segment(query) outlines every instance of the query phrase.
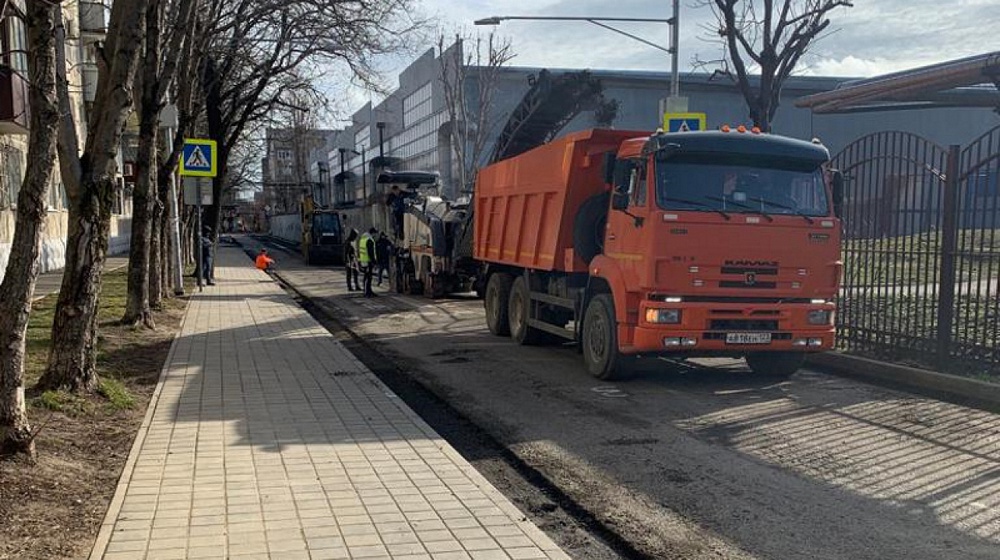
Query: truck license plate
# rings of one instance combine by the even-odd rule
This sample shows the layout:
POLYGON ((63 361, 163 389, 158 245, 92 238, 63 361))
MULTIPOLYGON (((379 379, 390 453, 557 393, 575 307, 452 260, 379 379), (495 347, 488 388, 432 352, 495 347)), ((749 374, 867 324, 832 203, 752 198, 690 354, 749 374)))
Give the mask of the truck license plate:
POLYGON ((738 332, 736 333, 727 333, 726 338, 726 344, 769 344, 771 341, 771 333, 758 333, 738 332))

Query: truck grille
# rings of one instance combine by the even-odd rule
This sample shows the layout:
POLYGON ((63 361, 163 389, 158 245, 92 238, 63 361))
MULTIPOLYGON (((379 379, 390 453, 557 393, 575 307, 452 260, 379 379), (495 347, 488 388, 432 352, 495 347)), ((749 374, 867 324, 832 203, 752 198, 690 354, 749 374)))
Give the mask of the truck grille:
POLYGON ((756 280, 755 282, 751 283, 745 280, 738 281, 732 280, 723 280, 719 282, 719 286, 723 288, 757 289, 774 289, 777 287, 777 283, 772 281, 764 281, 756 280))
POLYGON ((772 320, 734 319, 712 319, 710 323, 709 329, 715 331, 776 331, 778 328, 778 320, 772 320))
POLYGON ((778 268, 760 268, 724 266, 720 269, 722 274, 733 274, 744 275, 748 273, 753 273, 759 276, 778 276, 778 268))

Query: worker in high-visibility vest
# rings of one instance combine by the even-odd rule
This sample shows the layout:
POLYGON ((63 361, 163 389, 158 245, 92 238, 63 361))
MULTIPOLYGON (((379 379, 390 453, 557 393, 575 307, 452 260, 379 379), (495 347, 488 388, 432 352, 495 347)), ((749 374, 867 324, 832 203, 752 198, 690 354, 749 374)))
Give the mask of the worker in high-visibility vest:
POLYGON ((373 272, 373 268, 377 260, 375 237, 377 231, 373 226, 369 231, 361 236, 358 242, 357 256, 364 275, 364 297, 368 298, 376 296, 372 289, 373 272))

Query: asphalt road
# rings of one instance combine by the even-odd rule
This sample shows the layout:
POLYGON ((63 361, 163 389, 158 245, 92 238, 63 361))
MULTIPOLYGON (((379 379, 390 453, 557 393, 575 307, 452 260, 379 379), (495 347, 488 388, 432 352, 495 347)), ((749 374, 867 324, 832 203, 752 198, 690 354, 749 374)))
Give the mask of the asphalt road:
POLYGON ((279 255, 280 277, 461 413, 548 480, 603 527, 630 545, 634 555, 656 558, 964 559, 1000 557, 1000 416, 806 370, 779 384, 754 377, 738 360, 682 365, 651 361, 642 376, 624 383, 603 383, 588 376, 574 347, 522 347, 486 331, 481 301, 465 297, 436 301, 386 294, 370 301, 346 292, 342 271, 306 267, 289 255, 279 255))

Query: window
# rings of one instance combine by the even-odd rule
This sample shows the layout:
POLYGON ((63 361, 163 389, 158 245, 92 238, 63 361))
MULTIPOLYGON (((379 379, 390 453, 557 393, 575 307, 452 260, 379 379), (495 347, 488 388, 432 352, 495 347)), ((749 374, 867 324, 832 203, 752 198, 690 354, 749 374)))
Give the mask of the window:
POLYGON ((404 128, 409 127, 431 115, 432 111, 432 83, 428 82, 403 100, 403 124, 404 128))
POLYGON ((709 157, 680 157, 657 161, 656 171, 656 199, 661 208, 670 210, 739 212, 777 214, 803 214, 809 216, 824 216, 829 214, 829 204, 822 171, 815 162, 775 162, 774 167, 749 165, 745 162, 727 162, 720 154, 709 157))
POLYGON ((23 172, 22 151, 11 146, 0 146, 0 181, 0 208, 11 208, 16 206, 18 196, 23 178, 23 172))
MULTIPOLYGON (((2 46, 3 52, 2 63, 25 76, 28 70, 26 33, 24 21, 19 16, 8 15, 3 19, 2 36, 2 46)), ((24 2, 14 2, 20 7, 24 2)))
POLYGON ((636 160, 622 160, 618 161, 617 166, 623 166, 616 169, 615 178, 615 191, 621 193, 628 193, 630 206, 645 206, 647 198, 646 173, 645 161, 640 159, 636 160))
POLYGON ((114 196, 112 213, 116 215, 120 215, 124 213, 125 209, 124 178, 120 177, 116 177, 116 187, 114 190, 114 196))
POLYGON ((399 134, 391 138, 389 142, 389 149, 393 156, 407 159, 430 152, 436 153, 438 146, 438 130, 446 118, 445 112, 440 112, 435 115, 407 128, 399 134))
POLYGON ((631 171, 629 181, 630 179, 629 191, 631 195, 631 200, 630 205, 640 207, 645 206, 647 197, 646 172, 645 160, 641 160, 636 162, 631 171))
POLYGON ((276 150, 276 158, 280 161, 288 161, 292 159, 292 155, 291 150, 284 149, 276 150))
POLYGON ((60 180, 58 168, 56 168, 51 177, 48 190, 48 206, 50 210, 59 210, 65 208, 64 196, 64 186, 60 180))
POLYGON ((357 151, 363 148, 367 149, 371 147, 370 138, 371 138, 370 129, 370 123, 365 123, 363 127, 355 133, 354 139, 357 151))

